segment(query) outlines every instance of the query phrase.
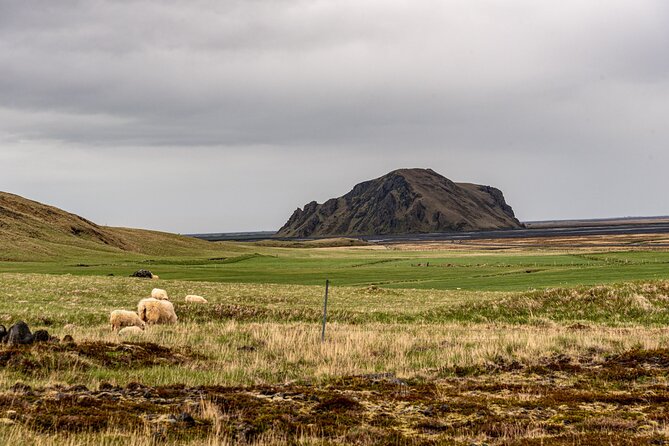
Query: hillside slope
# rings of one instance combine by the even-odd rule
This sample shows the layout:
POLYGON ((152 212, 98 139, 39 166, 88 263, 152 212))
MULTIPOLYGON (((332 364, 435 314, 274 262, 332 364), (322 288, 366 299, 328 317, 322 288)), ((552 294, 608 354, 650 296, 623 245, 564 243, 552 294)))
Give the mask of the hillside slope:
POLYGON ((214 246, 208 242, 161 232, 101 226, 72 213, 9 193, 0 192, 0 261, 19 260, 46 260, 66 257, 70 258, 87 257, 94 253, 130 253, 152 255, 174 255, 211 250, 214 246))
POLYGON ((455 183, 430 169, 400 169, 376 179, 360 183, 344 196, 328 200, 322 204, 311 202, 302 209, 297 209, 276 235, 280 237, 315 237, 373 235, 484 230, 521 228, 521 224, 515 217, 512 209, 505 201, 501 191, 492 187, 466 183, 455 183))

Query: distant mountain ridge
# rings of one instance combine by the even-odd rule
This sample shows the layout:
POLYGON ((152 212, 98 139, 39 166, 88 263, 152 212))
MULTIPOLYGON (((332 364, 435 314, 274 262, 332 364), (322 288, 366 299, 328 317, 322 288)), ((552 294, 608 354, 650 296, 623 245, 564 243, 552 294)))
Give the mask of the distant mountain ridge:
POLYGON ((312 201, 302 209, 297 209, 276 235, 280 237, 318 237, 398 234, 506 229, 522 228, 522 224, 517 220, 511 207, 507 204, 501 191, 493 187, 466 183, 455 183, 430 169, 398 169, 378 178, 357 184, 350 192, 341 197, 330 199, 322 204, 312 201))

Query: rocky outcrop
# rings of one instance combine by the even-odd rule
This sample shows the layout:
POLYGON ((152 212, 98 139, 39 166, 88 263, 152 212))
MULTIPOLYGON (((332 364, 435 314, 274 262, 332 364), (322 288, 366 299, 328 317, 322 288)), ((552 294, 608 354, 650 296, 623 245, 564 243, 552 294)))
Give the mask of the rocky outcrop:
POLYGON ((512 208, 505 201, 502 192, 494 187, 465 183, 455 183, 430 169, 400 169, 376 179, 360 183, 344 196, 328 200, 321 205, 312 200, 302 209, 297 209, 276 235, 280 237, 315 237, 372 235, 507 229, 521 228, 522 224, 515 218, 512 208))

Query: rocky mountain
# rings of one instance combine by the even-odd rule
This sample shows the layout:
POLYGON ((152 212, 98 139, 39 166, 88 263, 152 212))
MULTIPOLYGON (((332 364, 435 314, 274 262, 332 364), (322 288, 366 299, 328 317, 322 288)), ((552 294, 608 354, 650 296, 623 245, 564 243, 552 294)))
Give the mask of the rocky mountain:
POLYGON ((350 192, 341 197, 328 200, 321 205, 312 200, 302 209, 297 209, 286 223, 277 233, 277 237, 316 237, 373 235, 508 229, 521 228, 522 224, 515 218, 512 208, 507 204, 501 191, 493 187, 466 183, 455 183, 430 169, 399 169, 378 178, 357 184, 350 192))

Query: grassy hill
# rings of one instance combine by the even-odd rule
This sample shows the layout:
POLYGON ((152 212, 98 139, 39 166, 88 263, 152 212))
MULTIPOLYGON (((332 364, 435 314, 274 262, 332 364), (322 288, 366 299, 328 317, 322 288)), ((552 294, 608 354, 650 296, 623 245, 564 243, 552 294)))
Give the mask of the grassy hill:
POLYGON ((89 259, 104 256, 140 257, 145 256, 178 256, 218 254, 224 244, 214 244, 204 241, 163 232, 135 229, 100 226, 84 218, 57 208, 5 192, 0 192, 0 261, 39 261, 89 259))

